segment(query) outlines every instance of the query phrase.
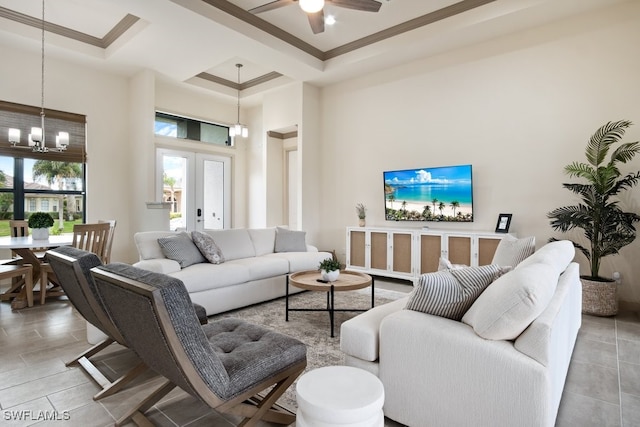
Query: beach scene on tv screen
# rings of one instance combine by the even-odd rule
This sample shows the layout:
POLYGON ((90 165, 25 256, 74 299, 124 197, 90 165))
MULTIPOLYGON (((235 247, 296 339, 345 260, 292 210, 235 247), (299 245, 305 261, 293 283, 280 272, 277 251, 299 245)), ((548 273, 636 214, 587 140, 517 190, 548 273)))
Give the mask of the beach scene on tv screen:
POLYGON ((426 168, 384 172, 385 214, 387 220, 400 221, 440 221, 469 222, 473 221, 473 205, 472 170, 471 165, 462 165, 458 166, 426 168))

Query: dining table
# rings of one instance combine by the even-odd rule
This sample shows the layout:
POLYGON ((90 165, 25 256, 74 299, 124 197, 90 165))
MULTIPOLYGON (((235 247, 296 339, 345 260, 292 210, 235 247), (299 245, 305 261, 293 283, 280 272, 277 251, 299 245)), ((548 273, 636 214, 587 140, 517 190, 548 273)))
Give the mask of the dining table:
MULTIPOLYGON (((20 262, 24 264, 31 264, 33 268, 33 275, 34 285, 40 278, 40 263, 43 261, 38 257, 37 253, 46 250, 62 246, 67 246, 73 244, 73 233, 65 233, 57 235, 51 235, 45 240, 39 240, 35 239, 31 236, 23 236, 19 237, 5 236, 0 237, 0 249, 5 249, 10 250, 21 258, 20 262)), ((12 308, 17 309, 26 307, 26 290, 24 286, 12 302, 12 308)))

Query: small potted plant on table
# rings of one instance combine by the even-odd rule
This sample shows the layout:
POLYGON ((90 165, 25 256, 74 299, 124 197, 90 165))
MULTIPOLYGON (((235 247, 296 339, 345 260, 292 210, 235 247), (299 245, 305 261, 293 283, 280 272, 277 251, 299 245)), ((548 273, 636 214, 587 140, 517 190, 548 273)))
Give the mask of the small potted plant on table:
POLYGON ((54 219, 49 213, 45 212, 34 212, 29 216, 28 221, 28 227, 32 229, 32 234, 33 240, 47 240, 49 237, 49 227, 52 227, 54 223, 54 219))
POLYGON ((366 208, 364 204, 359 202, 356 206, 357 215, 359 219, 359 226, 363 228, 366 224, 366 208))
POLYGON ((337 280, 339 276, 340 270, 340 263, 336 260, 332 258, 328 258, 320 262, 319 267, 322 279, 329 282, 333 282, 337 280))

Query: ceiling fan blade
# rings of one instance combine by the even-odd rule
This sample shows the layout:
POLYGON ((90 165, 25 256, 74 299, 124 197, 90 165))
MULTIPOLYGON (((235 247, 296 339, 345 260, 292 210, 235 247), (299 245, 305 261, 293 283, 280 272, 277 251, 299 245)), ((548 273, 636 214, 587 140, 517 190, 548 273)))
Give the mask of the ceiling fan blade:
POLYGON ((314 34, 322 33, 325 29, 324 20, 324 14, 322 10, 316 13, 307 13, 308 17, 309 23, 314 34))
POLYGON ((276 0, 265 4, 261 6, 255 7, 247 11, 253 14, 256 14, 276 9, 292 4, 296 2, 295 0, 276 0))
POLYGON ((374 12, 378 12, 381 7, 382 3, 378 1, 372 0, 326 0, 328 3, 345 8, 362 11, 374 12))

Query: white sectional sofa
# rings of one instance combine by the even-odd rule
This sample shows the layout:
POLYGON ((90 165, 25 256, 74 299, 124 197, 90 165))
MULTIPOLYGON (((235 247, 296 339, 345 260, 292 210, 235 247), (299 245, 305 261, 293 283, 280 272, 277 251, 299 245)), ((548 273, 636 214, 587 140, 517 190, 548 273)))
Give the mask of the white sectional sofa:
MULTIPOLYGON (((204 307, 208 315, 219 313, 280 297, 285 295, 286 275, 297 271, 317 269, 320 261, 333 256, 328 252, 320 252, 314 247, 304 242, 304 232, 292 231, 274 227, 261 229, 241 229, 219 230, 206 232, 211 236, 222 253, 225 262, 216 265, 205 260, 182 268, 178 261, 166 257, 157 239, 179 236, 180 232, 162 231, 138 232, 134 237, 140 260, 134 266, 171 275, 183 281, 193 302, 204 307), (293 246, 278 244, 284 240, 277 240, 286 233, 287 236, 294 235, 298 240, 303 239, 302 247, 292 252, 293 246)), ((295 288, 291 288, 290 292, 299 292, 295 288)))
POLYGON ((581 287, 578 265, 572 262, 575 250, 569 241, 549 243, 519 264, 514 270, 505 274, 489 284, 459 321, 404 308, 412 296, 377 307, 341 324, 341 348, 345 355, 345 364, 365 369, 377 375, 384 384, 385 392, 384 412, 387 417, 412 427, 507 426, 550 427, 554 425, 572 353, 581 321, 581 287))

